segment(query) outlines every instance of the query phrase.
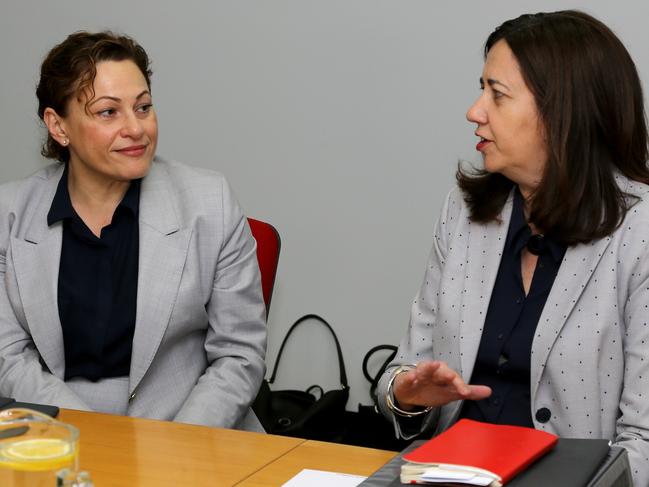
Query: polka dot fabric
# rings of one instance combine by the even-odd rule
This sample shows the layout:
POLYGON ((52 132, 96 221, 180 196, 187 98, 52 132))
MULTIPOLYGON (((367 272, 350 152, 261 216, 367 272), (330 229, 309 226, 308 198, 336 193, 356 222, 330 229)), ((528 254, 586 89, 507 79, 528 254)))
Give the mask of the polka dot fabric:
MULTIPOLYGON (((618 183, 629 193, 638 197, 619 229, 608 238, 568 248, 538 324, 532 348, 531 365, 531 404, 536 428, 567 437, 608 438, 628 450, 635 485, 649 486, 649 187, 618 177, 618 183)), ((433 243, 422 285, 414 301, 409 326, 393 364, 409 363, 432 359, 445 361, 468 381, 471 376, 490 299, 505 241, 512 205, 511 196, 503 209, 501 221, 483 225, 469 222, 467 209, 459 190, 455 189, 448 195, 434 232, 433 243)), ((456 401, 429 415, 423 427, 433 426, 438 433, 450 426, 458 415, 461 404, 456 401)), ((382 405, 383 412, 394 421, 396 431, 406 437, 418 432, 405 431, 404 426, 382 405)), ((381 381, 379 392, 385 396, 387 383, 393 368, 389 368, 381 381)))

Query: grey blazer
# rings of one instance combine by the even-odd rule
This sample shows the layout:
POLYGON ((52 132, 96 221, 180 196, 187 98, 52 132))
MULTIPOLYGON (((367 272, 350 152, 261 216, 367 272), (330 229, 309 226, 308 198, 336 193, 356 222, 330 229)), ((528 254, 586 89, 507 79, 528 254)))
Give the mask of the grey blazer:
MULTIPOLYGON (((566 253, 539 321, 532 347, 531 364, 531 411, 535 427, 565 437, 609 439, 628 449, 635 485, 649 486, 649 252, 649 187, 618 177, 618 185, 641 198, 629 211, 623 223, 613 235, 588 244, 570 247, 566 253), (551 413, 550 421, 544 423, 537 421, 535 412, 546 407, 551 413)), ((466 382, 471 378, 489 302, 505 242, 512 208, 512 197, 508 200, 502 212, 500 223, 481 224, 471 223, 460 191, 456 189, 449 194, 434 233, 433 243, 423 283, 414 301, 409 326, 393 365, 430 360, 443 360, 460 373, 466 382)), ((449 427, 457 418, 462 403, 457 401, 430 412, 421 429, 432 428, 437 433, 449 427)), ((396 431, 403 436, 413 436, 386 407, 387 382, 395 369, 391 366, 380 380, 379 393, 382 411, 394 422, 396 431)))
POLYGON ((249 407, 265 373, 266 326, 255 242, 225 179, 219 173, 155 159, 141 186, 139 225, 139 260, 136 323, 129 377, 92 382, 80 380, 64 382, 64 350, 57 301, 58 274, 62 241, 62 221, 48 227, 46 217, 63 170, 63 165, 48 166, 29 178, 0 186, 0 395, 14 397, 18 400, 54 404, 63 407, 93 410, 206 425, 264 431, 249 407))

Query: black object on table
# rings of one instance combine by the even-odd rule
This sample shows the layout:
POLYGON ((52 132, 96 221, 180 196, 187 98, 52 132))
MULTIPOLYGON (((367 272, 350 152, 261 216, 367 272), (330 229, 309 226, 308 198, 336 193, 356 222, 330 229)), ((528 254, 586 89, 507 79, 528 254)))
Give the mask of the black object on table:
POLYGON ((59 413, 59 409, 57 406, 40 404, 23 402, 16 401, 12 398, 0 397, 0 410, 11 408, 22 408, 31 409, 36 411, 41 412, 51 417, 56 418, 59 413))
MULTIPOLYGON (((554 449, 511 480, 505 487, 546 487, 550 485, 559 485, 563 487, 633 487, 626 449, 615 446, 609 447, 607 440, 595 439, 576 439, 560 438, 554 449)), ((405 461, 400 457, 428 440, 420 440, 414 442, 397 456, 361 483, 358 487, 400 487, 408 484, 402 484, 399 479, 401 467, 405 461)), ((442 484, 430 484, 442 487, 442 484)))

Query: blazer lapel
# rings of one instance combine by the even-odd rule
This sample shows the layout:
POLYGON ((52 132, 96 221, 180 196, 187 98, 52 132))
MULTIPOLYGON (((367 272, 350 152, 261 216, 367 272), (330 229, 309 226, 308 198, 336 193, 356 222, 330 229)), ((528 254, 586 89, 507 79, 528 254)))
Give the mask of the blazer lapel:
POLYGON ((549 295, 538 323, 532 346, 531 369, 531 388, 533 401, 540 381, 544 365, 553 346, 574 307, 591 277, 607 247, 611 241, 611 237, 607 237, 589 244, 581 244, 574 247, 568 248, 549 295))
POLYGON ((142 180, 139 215, 139 256, 136 323, 131 360, 129 394, 134 391, 149 367, 161 342, 169 321, 175 302, 187 254, 191 231, 187 228, 181 229, 176 207, 174 194, 171 190, 165 169, 154 162, 148 175, 142 180))
POLYGON ((468 253, 466 261, 466 269, 464 279, 465 285, 464 294, 461 298, 461 304, 459 332, 461 374, 465 381, 469 381, 471 377, 481 339, 483 329, 491 296, 491 291, 494 286, 505 244, 512 212, 513 196, 513 191, 503 207, 500 218, 501 222, 495 222, 484 225, 472 225, 466 230, 471 232, 467 237, 469 241, 467 247, 477 249, 474 254, 468 253))
POLYGON ((16 275, 21 302, 34 344, 48 369, 56 376, 62 379, 65 371, 63 340, 58 310, 58 279, 62 239, 62 223, 58 222, 51 227, 47 226, 47 216, 63 170, 63 164, 47 177, 44 188, 32 214, 26 225, 26 230, 23 237, 12 237, 11 247, 12 251, 12 260, 16 275))

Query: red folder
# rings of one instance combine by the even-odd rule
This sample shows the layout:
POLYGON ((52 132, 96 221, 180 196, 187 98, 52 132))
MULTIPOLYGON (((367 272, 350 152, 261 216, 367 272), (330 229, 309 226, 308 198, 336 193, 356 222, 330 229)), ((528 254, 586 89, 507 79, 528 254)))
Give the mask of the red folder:
POLYGON ((550 433, 526 427, 491 424, 465 419, 461 419, 450 428, 425 443, 418 448, 404 455, 403 458, 410 463, 434 466, 447 465, 471 467, 485 470, 494 474, 500 478, 500 483, 504 484, 536 460, 551 450, 557 443, 558 437, 550 433))

